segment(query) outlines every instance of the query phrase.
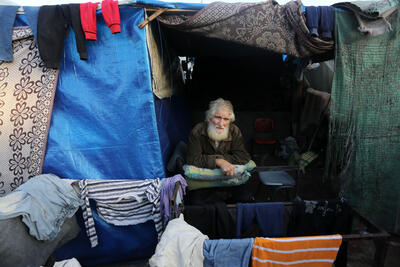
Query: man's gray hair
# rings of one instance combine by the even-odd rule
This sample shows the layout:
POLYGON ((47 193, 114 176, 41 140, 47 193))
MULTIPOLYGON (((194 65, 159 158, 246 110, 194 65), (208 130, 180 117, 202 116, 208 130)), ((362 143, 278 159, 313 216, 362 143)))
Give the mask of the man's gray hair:
POLYGON ((223 109, 231 113, 230 118, 230 122, 234 122, 235 120, 235 115, 233 110, 233 106, 229 100, 225 100, 221 98, 219 98, 215 100, 210 102, 209 104, 209 108, 206 112, 206 121, 208 122, 215 114, 219 109, 223 109))

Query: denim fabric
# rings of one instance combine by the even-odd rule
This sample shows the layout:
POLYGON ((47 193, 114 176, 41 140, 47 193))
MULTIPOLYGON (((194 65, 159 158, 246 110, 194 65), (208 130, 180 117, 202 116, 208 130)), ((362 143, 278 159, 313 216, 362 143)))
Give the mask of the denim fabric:
POLYGON ((230 266, 245 267, 249 266, 250 257, 254 240, 253 238, 247 238, 243 239, 229 239, 209 240, 205 240, 203 246, 203 252, 204 258, 203 267, 221 267, 230 266))
POLYGON ((0 220, 16 217, 21 215, 23 221, 29 229, 29 234, 40 240, 52 240, 57 236, 61 226, 66 218, 71 218, 83 202, 78 196, 70 184, 54 175, 50 174, 46 174, 33 177, 25 183, 20 186, 13 192, 0 199, 0 220))
POLYGON ((320 25, 321 37, 327 39, 332 39, 332 33, 334 29, 334 8, 330 6, 321 6, 319 7, 320 21, 320 25))
POLYGON ((0 56, 0 60, 8 61, 9 62, 13 61, 12 42, 12 36, 13 26, 15 19, 18 6, 4 6, 0 5, 0 56))
POLYGON ((24 13, 29 23, 29 25, 33 33, 35 41, 37 42, 37 27, 38 15, 40 7, 38 6, 24 6, 23 9, 24 9, 24 13))
POLYGON ((318 37, 319 15, 319 11, 318 7, 313 6, 310 6, 306 7, 306 26, 307 26, 309 30, 311 35, 314 36, 318 37))
POLYGON ((283 232, 283 220, 284 204, 281 202, 267 202, 263 203, 237 203, 237 216, 236 233, 236 237, 240 237, 247 229, 251 224, 255 219, 258 225, 261 230, 263 235, 268 237, 275 236, 282 236, 283 232))

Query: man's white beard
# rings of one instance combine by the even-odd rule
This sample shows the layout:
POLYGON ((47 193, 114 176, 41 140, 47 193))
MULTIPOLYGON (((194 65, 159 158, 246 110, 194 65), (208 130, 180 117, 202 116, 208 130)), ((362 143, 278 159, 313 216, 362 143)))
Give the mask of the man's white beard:
POLYGON ((215 141, 221 141, 227 139, 229 132, 229 126, 225 127, 221 132, 221 130, 216 128, 216 127, 213 123, 209 122, 208 125, 207 129, 207 133, 209 138, 215 141))

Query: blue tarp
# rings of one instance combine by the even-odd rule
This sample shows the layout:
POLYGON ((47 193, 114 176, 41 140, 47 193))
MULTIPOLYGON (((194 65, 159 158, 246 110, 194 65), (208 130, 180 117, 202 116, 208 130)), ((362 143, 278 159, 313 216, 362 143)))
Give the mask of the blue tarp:
POLYGON ((93 179, 140 179, 165 177, 157 128, 153 95, 151 84, 150 68, 144 30, 139 29, 137 25, 144 20, 144 12, 142 8, 136 8, 132 6, 120 6, 121 26, 121 33, 113 34, 106 25, 100 11, 97 15, 97 41, 90 41, 86 42, 89 57, 87 61, 80 60, 76 47, 72 30, 64 43, 64 54, 62 58, 49 135, 46 155, 43 169, 43 173, 53 173, 64 178, 80 179, 84 178, 93 179))
POLYGON ((141 4, 153 6, 158 7, 164 7, 176 9, 194 9, 199 10, 208 5, 206 4, 194 3, 190 3, 170 2, 166 2, 154 0, 133 0, 129 3, 131 4, 133 3, 137 4, 141 4))

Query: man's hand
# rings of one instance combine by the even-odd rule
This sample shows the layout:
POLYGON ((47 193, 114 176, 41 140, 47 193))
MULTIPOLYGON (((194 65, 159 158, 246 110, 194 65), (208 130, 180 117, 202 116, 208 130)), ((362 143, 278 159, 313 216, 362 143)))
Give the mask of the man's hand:
POLYGON ((234 170, 235 170, 233 165, 227 161, 223 159, 216 159, 216 165, 223 171, 225 175, 230 176, 234 175, 234 170))

